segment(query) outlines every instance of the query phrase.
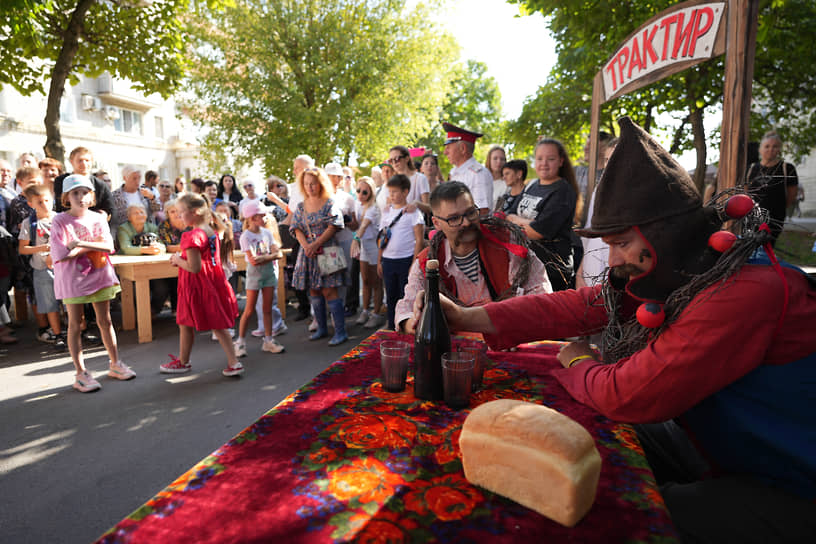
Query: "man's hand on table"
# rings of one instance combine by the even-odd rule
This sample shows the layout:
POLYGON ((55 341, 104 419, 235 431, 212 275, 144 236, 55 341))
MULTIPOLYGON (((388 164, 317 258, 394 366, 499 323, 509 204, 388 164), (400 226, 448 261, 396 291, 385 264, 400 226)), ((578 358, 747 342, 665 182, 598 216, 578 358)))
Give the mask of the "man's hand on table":
POLYGON ((574 361, 573 366, 582 362, 595 359, 597 357, 596 353, 592 350, 588 341, 581 341, 577 342, 571 342, 563 346, 557 356, 558 359, 564 368, 569 368, 570 362, 574 361), (581 359, 574 360, 579 357, 581 359))

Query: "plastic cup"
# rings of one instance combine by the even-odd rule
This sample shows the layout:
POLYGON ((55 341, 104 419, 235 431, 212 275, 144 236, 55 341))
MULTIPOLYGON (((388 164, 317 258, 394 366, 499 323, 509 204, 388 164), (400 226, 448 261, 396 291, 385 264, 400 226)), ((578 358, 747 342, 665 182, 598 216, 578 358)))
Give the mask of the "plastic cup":
POLYGON ((474 354, 469 352, 457 351, 445 353, 442 356, 444 399, 447 406, 455 410, 466 408, 469 404, 474 363, 474 354))
POLYGON ((472 391, 476 391, 482 387, 482 383, 483 375, 487 361, 487 346, 484 342, 466 342, 459 347, 459 351, 474 354, 474 364, 472 376, 472 391))
POLYGON ((389 392, 401 392, 405 390, 411 345, 407 342, 395 341, 384 341, 380 346, 382 384, 384 389, 389 392))

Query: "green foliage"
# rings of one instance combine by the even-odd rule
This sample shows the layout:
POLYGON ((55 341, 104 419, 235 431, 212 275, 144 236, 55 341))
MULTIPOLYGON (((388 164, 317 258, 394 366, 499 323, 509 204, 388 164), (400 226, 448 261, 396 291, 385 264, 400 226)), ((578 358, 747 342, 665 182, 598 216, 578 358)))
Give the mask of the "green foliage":
MULTIPOLYGON (((649 18, 677 2, 673 0, 598 0, 590 3, 580 0, 508 0, 519 4, 524 13, 541 12, 548 20, 550 30, 557 45, 558 62, 537 94, 526 102, 521 115, 510 127, 510 135, 521 145, 530 145, 542 133, 567 141, 575 157, 579 156, 577 144, 588 134, 593 78, 620 42, 649 18)), ((816 118, 816 59, 813 55, 809 35, 816 22, 816 4, 810 0, 763 0, 760 7, 754 82, 754 109, 751 122, 752 139, 757 139, 765 129, 775 126, 786 141, 795 160, 805 154, 816 144, 816 133, 813 129, 816 118)), ((601 128, 614 133, 613 119, 627 114, 653 132, 670 131, 672 154, 695 148, 691 130, 692 112, 697 110, 710 112, 722 105, 724 57, 719 57, 633 92, 604 105, 601 111, 601 128), (675 120, 672 125, 658 123, 657 114, 668 114, 675 120)), ((705 136, 710 141, 719 139, 717 132, 705 136)))
MULTIPOLYGON (((69 83, 78 83, 78 75, 97 76, 106 71, 118 77, 130 79, 134 87, 147 93, 157 92, 166 97, 175 91, 188 63, 183 51, 185 46, 183 17, 190 11, 191 0, 168 0, 151 2, 90 0, 91 4, 85 17, 78 50, 69 69, 69 83)), ((0 85, 10 85, 23 94, 29 95, 35 92, 46 93, 44 85, 50 80, 55 64, 64 44, 64 34, 74 10, 82 0, 15 0, 0 7, 0 56, 3 60, 3 69, 0 73, 0 85)))
POLYGON ((193 119, 210 129, 203 142, 205 151, 228 150, 236 159, 236 166, 260 159, 267 171, 287 172, 295 155, 308 152, 320 164, 336 159, 345 162, 353 152, 361 163, 382 161, 391 145, 412 142, 415 135, 429 131, 444 99, 457 51, 453 38, 441 31, 421 5, 408 14, 399 0, 284 0, 272 3, 259 0, 240 0, 216 20, 204 16, 195 20, 195 58, 191 81, 192 95, 185 106, 193 119))
POLYGON ((445 103, 439 111, 438 121, 433 126, 430 132, 416 138, 417 146, 423 146, 435 152, 438 156, 440 168, 444 175, 452 167, 443 153, 444 141, 446 136, 441 123, 446 121, 463 128, 482 133, 486 136, 479 140, 474 153, 478 160, 484 160, 490 145, 506 141, 506 122, 501 119, 501 96, 498 84, 493 77, 487 75, 487 64, 469 59, 463 67, 460 63, 455 66, 456 71, 448 87, 445 103))
POLYGON ((810 153, 816 142, 816 57, 813 53, 812 29, 816 27, 816 4, 811 0, 767 0, 762 3, 757 34, 758 47, 755 62, 753 86, 754 99, 751 123, 751 139, 758 142, 765 131, 773 129, 779 133, 785 143, 785 151, 788 159, 797 162, 810 153))

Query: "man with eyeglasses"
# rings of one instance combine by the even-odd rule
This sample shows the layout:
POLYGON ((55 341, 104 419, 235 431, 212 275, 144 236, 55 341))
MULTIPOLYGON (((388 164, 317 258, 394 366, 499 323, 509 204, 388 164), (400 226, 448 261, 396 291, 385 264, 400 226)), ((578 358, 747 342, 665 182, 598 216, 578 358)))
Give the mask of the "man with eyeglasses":
POLYGON ((490 211, 493 201, 493 177, 489 170, 477 161, 473 156, 476 140, 484 134, 460 128, 446 122, 443 127, 447 134, 445 142, 444 153, 454 168, 450 171, 449 179, 463 182, 470 189, 474 201, 483 216, 490 211))
POLYGON ((477 306, 525 294, 553 292, 543 264, 527 246, 526 238, 518 228, 503 220, 493 217, 480 219, 480 210, 475 204, 469 188, 462 182, 452 181, 438 185, 430 195, 430 205, 433 212, 432 221, 436 230, 429 247, 420 252, 411 267, 403 298, 396 305, 395 322, 402 331, 413 334, 416 324, 413 309, 417 293, 424 289, 425 263, 432 257, 440 262, 440 291, 462 306, 477 306))

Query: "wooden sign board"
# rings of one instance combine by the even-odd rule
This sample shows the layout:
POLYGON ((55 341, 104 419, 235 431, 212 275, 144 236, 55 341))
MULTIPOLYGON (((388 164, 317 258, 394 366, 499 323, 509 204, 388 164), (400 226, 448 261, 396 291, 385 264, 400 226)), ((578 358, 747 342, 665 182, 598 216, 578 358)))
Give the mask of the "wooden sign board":
POLYGON ((650 19, 626 38, 615 52, 611 55, 601 71, 604 91, 603 98, 605 102, 683 70, 693 65, 724 53, 726 24, 722 24, 726 6, 726 2, 685 2, 668 9, 650 19))
MULTIPOLYGON (((722 136, 718 188, 729 187, 742 178, 748 125, 759 0, 731 0, 716 2, 701 0, 690 0, 669 8, 651 18, 628 36, 611 56, 594 78, 591 113, 590 157, 596 158, 598 151, 597 137, 600 121, 600 108, 603 103, 727 52, 724 88, 722 136)), ((595 184, 596 160, 590 160, 587 194, 591 195, 595 184)))

